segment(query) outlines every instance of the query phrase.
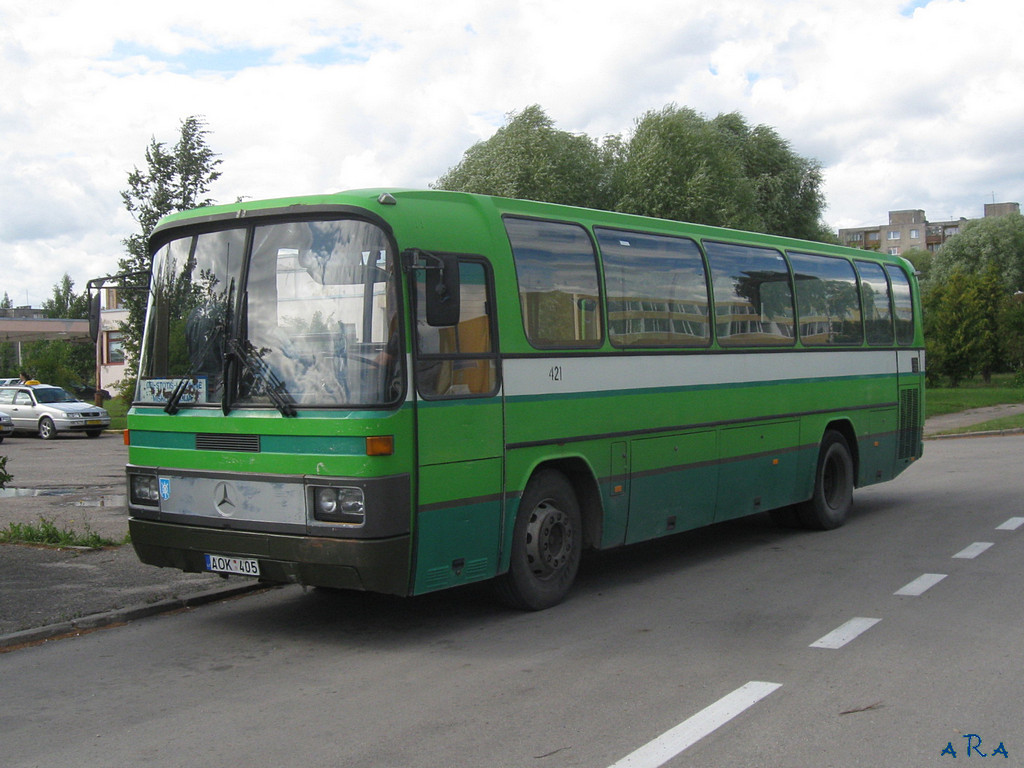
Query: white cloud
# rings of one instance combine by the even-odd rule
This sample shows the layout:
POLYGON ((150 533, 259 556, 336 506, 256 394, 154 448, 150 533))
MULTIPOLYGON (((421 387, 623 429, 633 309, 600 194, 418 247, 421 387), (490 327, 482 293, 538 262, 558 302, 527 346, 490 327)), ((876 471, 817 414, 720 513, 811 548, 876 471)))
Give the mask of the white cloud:
POLYGON ((506 113, 538 102, 562 129, 598 136, 628 132, 641 113, 674 102, 709 115, 738 110, 749 122, 773 125, 800 153, 823 161, 832 226, 884 222, 888 209, 924 208, 933 219, 980 215, 984 201, 1024 199, 1024 99, 1024 51, 1016 40, 1024 23, 1024 6, 1015 0, 780 0, 758 4, 743 0, 645 0, 616 8, 582 0, 483 0, 427 4, 413 0, 302 0, 296 3, 186 1, 160 6, 110 0, 38 0, 31 4, 0 0, 0 279, 0 291, 38 306, 66 270, 82 289, 87 279, 114 270, 123 238, 135 229, 118 194, 152 136, 172 144, 182 117, 205 114, 224 175, 213 191, 218 200, 324 192, 363 186, 425 186, 458 161, 463 151, 498 128, 506 113))

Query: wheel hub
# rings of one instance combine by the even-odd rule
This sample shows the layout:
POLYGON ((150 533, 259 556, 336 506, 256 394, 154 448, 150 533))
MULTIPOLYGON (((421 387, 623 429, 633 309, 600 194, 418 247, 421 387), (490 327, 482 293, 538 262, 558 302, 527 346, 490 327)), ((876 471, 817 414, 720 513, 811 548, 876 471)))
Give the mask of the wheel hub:
POLYGON ((549 502, 542 502, 532 511, 526 532, 526 553, 530 569, 537 577, 544 578, 549 577, 561 569, 568 561, 572 552, 572 543, 574 536, 571 519, 567 514, 549 502))

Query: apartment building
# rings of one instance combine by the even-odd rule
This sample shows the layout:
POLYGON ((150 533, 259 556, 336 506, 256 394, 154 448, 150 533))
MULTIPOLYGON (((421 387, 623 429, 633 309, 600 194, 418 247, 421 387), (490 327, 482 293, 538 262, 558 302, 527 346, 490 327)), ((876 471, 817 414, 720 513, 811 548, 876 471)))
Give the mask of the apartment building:
MULTIPOLYGON (((840 229, 837 236, 844 245, 888 253, 892 255, 901 255, 911 248, 935 252, 948 239, 959 232, 969 219, 962 217, 958 220, 929 222, 922 209, 890 211, 888 224, 857 228, 840 229)), ((1016 202, 985 204, 983 215, 987 218, 1020 213, 1020 204, 1016 202)))

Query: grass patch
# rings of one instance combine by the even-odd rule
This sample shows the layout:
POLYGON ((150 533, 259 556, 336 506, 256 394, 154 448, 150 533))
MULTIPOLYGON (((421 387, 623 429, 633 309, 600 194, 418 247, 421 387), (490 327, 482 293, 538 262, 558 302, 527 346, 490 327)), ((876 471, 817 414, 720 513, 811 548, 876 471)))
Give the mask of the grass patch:
POLYGON ((60 547, 80 547, 98 549, 108 546, 119 546, 128 542, 128 537, 121 541, 116 541, 102 537, 86 524, 84 532, 75 531, 65 527, 59 528, 52 519, 41 518, 38 524, 26 523, 10 523, 6 529, 0 529, 0 543, 16 543, 60 547))
POLYGON ((1018 415, 999 418, 977 424, 942 431, 935 434, 949 435, 984 432, 994 432, 1016 430, 1024 429, 1024 415, 1018 415))
POLYGON ((111 420, 109 429, 114 430, 124 430, 127 426, 127 420, 126 415, 129 406, 122 397, 116 396, 104 403, 104 407, 109 413, 111 420))
POLYGON ((1024 403, 1024 388, 1014 385, 1014 374, 1002 374, 993 376, 990 384, 986 384, 980 380, 965 383, 956 388, 942 387, 928 387, 925 398, 926 417, 955 413, 975 408, 1005 404, 1024 403))

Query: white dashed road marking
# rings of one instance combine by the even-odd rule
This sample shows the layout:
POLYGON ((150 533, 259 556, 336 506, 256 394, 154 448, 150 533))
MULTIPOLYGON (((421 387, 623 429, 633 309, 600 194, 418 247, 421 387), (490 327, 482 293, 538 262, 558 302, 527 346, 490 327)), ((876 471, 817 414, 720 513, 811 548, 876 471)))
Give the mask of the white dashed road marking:
POLYGON ((922 594, 930 588, 946 578, 946 574, 924 574, 894 593, 894 595, 903 596, 918 596, 922 594))
POLYGON ((961 559, 972 559, 981 554, 994 545, 992 542, 975 542, 951 557, 961 559))
POLYGON ((842 647, 879 622, 880 618, 855 617, 813 643, 809 647, 832 649, 837 649, 842 647))
POLYGON ((751 681, 739 688, 615 763, 611 768, 657 768, 779 688, 781 683, 751 681))

